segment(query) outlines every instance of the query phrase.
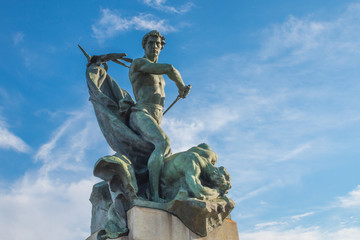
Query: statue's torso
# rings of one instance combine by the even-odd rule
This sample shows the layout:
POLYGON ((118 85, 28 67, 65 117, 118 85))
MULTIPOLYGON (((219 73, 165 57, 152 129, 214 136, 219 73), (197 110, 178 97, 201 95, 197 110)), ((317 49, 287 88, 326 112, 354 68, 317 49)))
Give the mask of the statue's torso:
POLYGON ((164 107, 165 97, 165 90, 164 92, 165 82, 163 76, 160 74, 154 74, 142 72, 137 70, 136 59, 135 59, 129 71, 129 78, 132 85, 134 95, 137 103, 152 104, 158 104, 164 107))

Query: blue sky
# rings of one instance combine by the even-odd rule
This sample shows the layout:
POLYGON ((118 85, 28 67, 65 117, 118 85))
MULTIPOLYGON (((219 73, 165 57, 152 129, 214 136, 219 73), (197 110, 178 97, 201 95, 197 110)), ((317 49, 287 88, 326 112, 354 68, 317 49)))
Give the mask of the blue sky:
MULTIPOLYGON (((326 240, 354 240, 360 237, 360 147, 360 80, 360 1, 287 1, 283 0, 223 1, 117 0, 91 1, 15 1, 2 3, 1 13, 0 60, 1 79, 0 86, 0 222, 2 237, 8 239, 59 239, 85 239, 89 234, 91 206, 88 200, 92 185, 100 180, 92 176, 92 167, 97 159, 111 152, 98 127, 88 95, 85 79, 85 58, 76 46, 80 44, 91 54, 114 52, 126 52, 130 58, 142 57, 141 38, 148 30, 157 29, 165 34, 167 43, 158 61, 173 64, 181 73, 186 84, 194 85, 190 95, 176 104, 163 120, 162 126, 171 139, 174 153, 206 141, 219 155, 218 165, 224 165, 232 176, 232 188, 229 194, 237 205, 231 216, 237 223, 241 240, 326 240)), ((126 69, 116 64, 110 64, 109 72, 125 90, 131 91, 126 69)), ((173 82, 167 81, 167 106, 176 98, 177 90, 173 82)))

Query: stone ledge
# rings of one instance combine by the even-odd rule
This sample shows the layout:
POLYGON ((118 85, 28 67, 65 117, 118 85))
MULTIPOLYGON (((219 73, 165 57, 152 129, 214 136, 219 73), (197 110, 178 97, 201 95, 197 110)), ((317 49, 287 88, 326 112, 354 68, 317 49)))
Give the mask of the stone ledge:
MULTIPOLYGON (((239 240, 236 222, 229 219, 224 220, 223 224, 210 233, 205 237, 200 237, 191 231, 176 217, 164 211, 156 209, 135 206, 127 212, 128 226, 130 231, 129 236, 117 238, 116 240, 189 240, 239 240)), ((85 240, 96 240, 97 234, 95 233, 85 240)))

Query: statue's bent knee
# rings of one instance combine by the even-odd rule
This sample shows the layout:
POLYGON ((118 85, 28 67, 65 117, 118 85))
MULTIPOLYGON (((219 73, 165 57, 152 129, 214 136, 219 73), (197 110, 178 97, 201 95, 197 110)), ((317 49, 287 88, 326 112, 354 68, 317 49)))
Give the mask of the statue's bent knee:
POLYGON ((156 149, 162 149, 164 152, 170 148, 170 139, 165 135, 161 140, 156 142, 155 144, 154 142, 155 148, 156 149))

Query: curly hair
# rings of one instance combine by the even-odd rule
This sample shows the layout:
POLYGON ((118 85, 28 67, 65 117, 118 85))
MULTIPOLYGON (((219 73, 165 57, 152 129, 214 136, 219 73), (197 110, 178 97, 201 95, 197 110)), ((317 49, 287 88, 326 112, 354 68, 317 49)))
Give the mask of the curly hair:
POLYGON ((143 49, 145 49, 145 45, 147 42, 148 38, 152 36, 153 37, 160 37, 161 41, 161 46, 162 44, 161 51, 166 43, 165 41, 165 37, 162 35, 157 30, 153 30, 144 35, 143 39, 142 40, 142 45, 143 49))

